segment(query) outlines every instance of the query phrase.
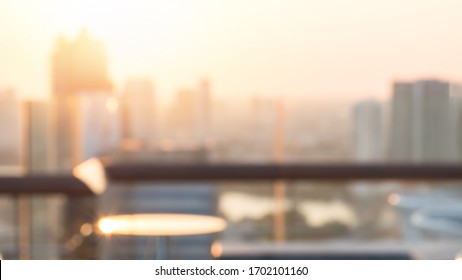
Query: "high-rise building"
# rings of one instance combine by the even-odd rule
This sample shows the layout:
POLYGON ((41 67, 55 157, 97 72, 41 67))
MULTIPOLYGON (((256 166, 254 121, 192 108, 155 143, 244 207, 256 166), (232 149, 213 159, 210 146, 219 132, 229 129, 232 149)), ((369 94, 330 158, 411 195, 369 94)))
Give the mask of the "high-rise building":
MULTIPOLYGON (((384 106, 382 102, 375 100, 366 100, 357 103, 353 108, 353 146, 353 159, 358 162, 365 163, 381 162, 385 160, 385 141, 384 118, 384 106)), ((368 181, 354 181, 349 191, 353 193, 354 201, 351 206, 356 212, 356 217, 358 221, 357 227, 355 228, 357 236, 368 238, 378 235, 385 228, 387 228, 387 218, 384 218, 389 208, 386 202, 385 203, 388 190, 383 183, 372 182, 368 181)))
POLYGON ((390 140, 390 159, 393 161, 411 161, 415 162, 428 161, 442 161, 453 160, 456 155, 455 151, 455 147, 451 138, 452 133, 450 125, 451 121, 450 106, 450 86, 448 82, 433 80, 421 80, 411 83, 395 83, 393 86, 393 94, 391 107, 390 140))
POLYGON ((354 107, 353 112, 353 118, 354 122, 353 126, 354 132, 354 159, 361 162, 367 162, 380 161, 384 160, 384 146, 383 105, 379 101, 373 100, 368 100, 357 103, 354 107))
MULTIPOLYGON (((14 91, 9 89, 0 89, 0 174, 6 175, 21 174, 23 170, 22 165, 22 159, 21 144, 22 140, 21 133, 21 123, 22 125, 20 102, 18 97, 14 91)), ((17 199, 9 196, 0 196, 0 246, 2 255, 6 258, 18 258, 19 252, 17 244, 19 231, 17 227, 17 199)))
POLYGON ((197 138, 201 141, 206 141, 210 140, 211 134, 211 110, 212 105, 210 83, 208 79, 204 79, 199 83, 198 94, 198 100, 199 98, 198 107, 198 127, 197 138))
POLYGON ((194 90, 183 89, 177 92, 174 102, 169 112, 168 127, 167 129, 169 134, 173 134, 173 137, 178 140, 185 140, 197 143, 203 143, 210 139, 211 121, 211 100, 210 85, 207 80, 203 80, 199 85, 198 89, 194 90))
POLYGON ((451 97, 450 101, 451 107, 451 130, 453 133, 451 137, 453 143, 456 147, 457 153, 457 159, 462 161, 462 84, 451 84, 451 97))
MULTIPOLYGON (((63 213, 63 197, 59 195, 49 195, 45 196, 37 195, 30 197, 30 256, 34 259, 55 259, 60 257, 59 253, 61 249, 61 241, 60 236, 62 231, 63 213)), ((25 167, 30 174, 41 174, 50 171, 50 105, 47 101, 30 100, 24 102, 23 110, 24 122, 24 138, 25 167)))
POLYGON ((7 166, 20 166, 21 162, 21 122, 21 105, 18 97, 13 90, 0 90, 0 132, 2 136, 0 138, 0 165, 7 166))
POLYGON ((117 149, 119 145, 121 137, 119 106, 119 102, 110 92, 98 91, 100 92, 90 91, 85 92, 81 92, 73 97, 75 107, 74 116, 74 157, 77 162, 82 162, 91 158, 106 154, 113 150, 117 149))
MULTIPOLYGON (((458 151, 455 139, 455 116, 454 111, 455 107, 452 103, 450 94, 451 88, 448 82, 436 80, 421 80, 413 82, 394 84, 391 108, 390 137, 390 160, 404 162, 441 162, 458 160, 458 151)), ((414 222, 411 218, 412 213, 418 208, 428 206, 430 202, 433 205, 443 205, 448 202, 447 197, 453 198, 459 196, 453 183, 447 182, 427 183, 422 182, 416 183, 422 188, 420 193, 416 193, 400 195, 399 200, 393 204, 399 211, 404 237, 415 241, 421 238, 421 234, 416 230, 414 222), (432 187, 437 185, 439 189, 428 191, 432 187)))
POLYGON ((410 83, 397 82, 393 84, 393 94, 391 102, 390 141, 390 159, 393 161, 410 161, 412 158, 412 145, 413 135, 412 131, 413 123, 413 96, 412 91, 413 85, 410 83))
POLYGON ((56 43, 55 51, 52 55, 52 85, 54 96, 72 95, 80 91, 93 90, 106 90, 111 89, 112 85, 108 77, 108 66, 106 54, 104 46, 101 42, 89 35, 87 31, 83 30, 75 40, 71 41, 67 41, 63 38, 59 37, 56 43))
POLYGON ((108 77, 108 70, 106 54, 103 44, 89 35, 86 31, 82 31, 78 37, 72 41, 67 41, 62 38, 57 39, 56 47, 51 59, 52 71, 52 80, 54 116, 53 115, 54 125, 54 146, 56 147, 54 153, 54 167, 59 171, 69 171, 74 165, 78 164, 77 159, 74 155, 75 140, 73 128, 75 106, 73 96, 85 92, 85 93, 92 92, 96 94, 102 91, 107 92, 111 91, 112 87, 108 77))
POLYGON ((155 125, 154 90, 151 81, 147 80, 132 80, 127 83, 121 102, 121 108, 123 120, 123 137, 126 139, 138 141, 146 143, 154 139, 155 125))
MULTIPOLYGON (((52 109, 53 115, 52 149, 53 168, 60 172, 70 172, 73 167, 89 157, 97 156, 108 149, 112 148, 117 140, 117 102, 112 95, 112 87, 108 77, 108 68, 105 50, 102 43, 83 31, 75 40, 69 41, 59 38, 51 58, 53 99, 52 109)), ((61 257, 75 259, 91 259, 96 257, 96 238, 93 234, 83 237, 80 233, 81 227, 87 224, 93 224, 97 217, 96 198, 81 198, 71 197, 67 199, 64 213, 65 219, 63 239, 66 245, 61 257)))

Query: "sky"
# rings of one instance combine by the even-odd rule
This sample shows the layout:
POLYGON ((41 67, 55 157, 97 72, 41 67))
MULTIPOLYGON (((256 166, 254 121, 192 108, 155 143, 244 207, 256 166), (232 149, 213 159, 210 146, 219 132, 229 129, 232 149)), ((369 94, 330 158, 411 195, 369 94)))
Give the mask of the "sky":
POLYGON ((133 78, 151 78, 160 96, 171 96, 180 88, 195 87, 200 79, 207 78, 212 81, 214 94, 228 97, 252 95, 288 95, 340 99, 344 98, 387 97, 391 81, 433 77, 458 81, 462 79, 462 1, 448 0, 289 0, 237 0, 231 1, 199 0, 0 0, 0 88, 14 88, 20 95, 33 98, 47 96, 50 92, 49 60, 58 33, 73 39, 83 27, 106 44, 110 66, 110 76, 118 90, 122 89, 127 80, 133 78))

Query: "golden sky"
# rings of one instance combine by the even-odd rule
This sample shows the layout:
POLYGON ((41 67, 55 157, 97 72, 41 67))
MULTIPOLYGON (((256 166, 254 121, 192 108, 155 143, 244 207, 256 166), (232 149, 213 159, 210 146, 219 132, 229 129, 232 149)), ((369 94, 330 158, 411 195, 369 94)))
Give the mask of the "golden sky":
POLYGON ((382 96, 387 94, 390 82, 397 78, 437 77, 462 80, 462 1, 449 0, 255 0, 66 0, 0 0, 0 88, 13 87, 23 96, 43 96, 49 93, 49 59, 57 33, 73 38, 83 26, 106 43, 111 69, 110 75, 119 89, 127 79, 133 77, 147 77, 153 80, 159 93, 163 95, 171 94, 178 88, 195 86, 201 77, 210 77, 217 94, 228 96, 258 93, 263 94, 289 94, 335 98, 354 96, 382 96))

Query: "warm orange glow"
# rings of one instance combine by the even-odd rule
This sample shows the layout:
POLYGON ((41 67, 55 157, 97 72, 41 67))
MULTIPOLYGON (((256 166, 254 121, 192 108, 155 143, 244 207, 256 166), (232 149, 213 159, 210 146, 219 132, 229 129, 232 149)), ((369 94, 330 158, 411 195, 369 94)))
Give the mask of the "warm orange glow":
POLYGON ((222 249, 223 251, 222 245, 220 241, 217 241, 213 243, 211 247, 211 255, 215 258, 219 258, 222 254, 222 249))
POLYGON ((456 255, 455 260, 457 260, 462 261, 462 251, 460 252, 456 255))
POLYGON ((111 97, 106 100, 106 109, 110 112, 112 113, 117 111, 119 106, 117 99, 113 97, 111 97))
POLYGON ((91 224, 87 223, 86 223, 81 226, 80 231, 81 235, 86 237, 87 236, 91 235, 93 232, 93 228, 91 224))
POLYGON ((388 196, 388 203, 393 206, 395 206, 399 204, 400 200, 400 196, 398 194, 394 193, 393 193, 388 196))
POLYGON ((209 216, 180 214, 134 214, 130 215, 123 215, 109 216, 101 219, 98 223, 98 228, 105 234, 135 235, 150 236, 169 236, 186 235, 205 234, 223 231, 226 227, 226 222, 221 218, 209 216))
POLYGON ((115 228, 115 224, 112 220, 107 218, 102 218, 104 219, 99 220, 98 224, 98 228, 100 229, 102 233, 107 234, 112 234, 115 228))

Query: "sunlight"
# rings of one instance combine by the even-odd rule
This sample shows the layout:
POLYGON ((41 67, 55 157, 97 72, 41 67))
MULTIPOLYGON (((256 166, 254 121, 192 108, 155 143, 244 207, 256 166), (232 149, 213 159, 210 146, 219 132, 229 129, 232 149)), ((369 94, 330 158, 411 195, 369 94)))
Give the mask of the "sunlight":
POLYGON ((109 234, 113 233, 113 232, 115 228, 116 227, 114 222, 111 219, 107 218, 102 218, 98 223, 98 227, 101 231, 101 232, 105 234, 109 234))
POLYGON ((133 15, 133 8, 136 6, 125 0, 121 1, 99 0, 100 1, 82 0, 76 1, 72 0, 68 0, 70 20, 74 22, 75 25, 80 26, 80 28, 86 28, 93 32, 100 32, 105 30, 119 21, 125 21, 133 15))
POLYGON ((60 12, 65 18, 66 23, 63 31, 69 35, 75 34, 84 28, 95 35, 104 39, 125 37, 142 35, 146 38, 153 34, 157 35, 166 35, 161 33, 167 33, 171 32, 169 22, 174 18, 182 17, 184 11, 183 6, 178 4, 167 1, 131 0, 121 0, 117 1, 105 0, 92 1, 90 0, 66 0, 60 4, 62 8, 60 12))
POLYGON ((135 235, 148 236, 166 236, 189 235, 213 233, 223 231, 226 227, 226 222, 222 219, 218 217, 198 215, 182 214, 133 214, 131 215, 121 215, 109 216, 101 219, 98 223, 98 228, 105 234, 135 235))

